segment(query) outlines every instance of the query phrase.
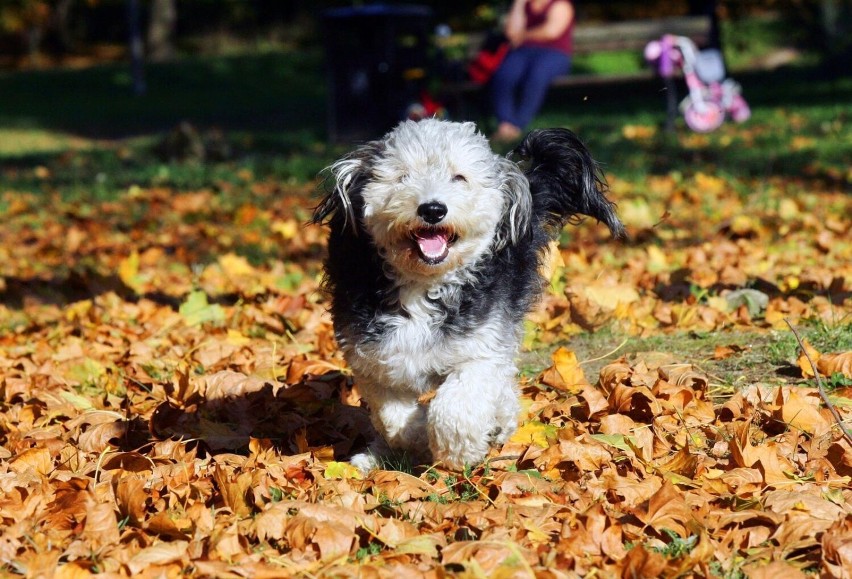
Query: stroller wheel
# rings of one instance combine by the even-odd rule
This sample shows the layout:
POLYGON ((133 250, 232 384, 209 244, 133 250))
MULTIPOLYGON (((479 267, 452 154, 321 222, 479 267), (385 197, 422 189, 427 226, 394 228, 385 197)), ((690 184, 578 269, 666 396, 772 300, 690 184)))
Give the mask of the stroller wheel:
POLYGON ((740 95, 736 95, 733 99, 729 111, 733 120, 738 123, 744 122, 750 118, 751 114, 750 109, 747 103, 740 95))
POLYGON ((725 114, 723 109, 719 104, 712 102, 704 102, 700 111, 694 102, 690 102, 686 107, 684 111, 684 117, 689 128, 696 132, 703 133, 710 132, 720 127, 724 120, 725 114))

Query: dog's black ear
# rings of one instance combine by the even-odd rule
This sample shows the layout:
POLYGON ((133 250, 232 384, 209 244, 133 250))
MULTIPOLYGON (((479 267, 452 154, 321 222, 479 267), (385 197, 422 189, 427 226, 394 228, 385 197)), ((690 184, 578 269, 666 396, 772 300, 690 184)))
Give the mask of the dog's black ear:
POLYGON ((585 146, 572 131, 562 128, 536 130, 530 132, 509 156, 522 166, 530 185, 534 215, 554 238, 567 222, 576 222, 581 215, 590 216, 607 225, 614 237, 623 238, 625 234, 623 225, 616 215, 614 203, 605 197, 607 186, 598 166, 585 146))
POLYGON ((342 232, 348 228, 357 235, 362 202, 360 198, 360 191, 370 178, 373 164, 384 149, 384 145, 377 140, 359 147, 339 160, 323 171, 326 176, 322 186, 326 193, 320 203, 314 210, 311 222, 317 224, 329 224, 333 231, 342 232))

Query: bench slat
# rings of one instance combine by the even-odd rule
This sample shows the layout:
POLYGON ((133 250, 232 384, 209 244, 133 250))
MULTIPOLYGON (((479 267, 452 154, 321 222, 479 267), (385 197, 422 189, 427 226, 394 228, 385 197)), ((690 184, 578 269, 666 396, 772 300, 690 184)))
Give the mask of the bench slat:
POLYGON ((710 29, 710 19, 706 16, 684 16, 653 20, 640 20, 616 22, 604 24, 577 25, 574 35, 575 53, 588 53, 626 49, 643 49, 648 42, 658 38, 665 34, 672 34, 689 37, 700 44, 707 40, 710 29))

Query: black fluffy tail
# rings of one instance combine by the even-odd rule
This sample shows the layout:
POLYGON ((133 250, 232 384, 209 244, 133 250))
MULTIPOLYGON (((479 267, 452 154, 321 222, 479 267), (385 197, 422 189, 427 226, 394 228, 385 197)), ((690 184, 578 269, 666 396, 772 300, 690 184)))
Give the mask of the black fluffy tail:
POLYGON ((624 226, 616 215, 614 203, 605 197, 607 186, 598 166, 585 146, 574 133, 567 129, 555 128, 531 131, 520 144, 510 154, 523 168, 530 185, 535 216, 554 238, 566 223, 578 221, 581 215, 590 216, 607 225, 615 238, 625 238, 624 226))

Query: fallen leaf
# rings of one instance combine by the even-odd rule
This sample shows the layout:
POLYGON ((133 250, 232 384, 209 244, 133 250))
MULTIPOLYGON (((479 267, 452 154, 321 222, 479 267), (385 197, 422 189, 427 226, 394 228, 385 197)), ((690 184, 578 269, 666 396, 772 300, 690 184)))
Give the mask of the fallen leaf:
POLYGON ((840 374, 849 379, 852 379, 852 350, 847 352, 832 354, 823 354, 819 356, 819 361, 814 360, 821 375, 829 377, 835 374, 840 374))
POLYGON ((806 339, 802 339, 803 347, 807 354, 807 356, 804 352, 799 355, 797 359, 797 363, 802 372, 802 376, 805 378, 813 378, 815 375, 815 370, 811 364, 811 361, 818 366, 821 354, 814 348, 810 344, 806 339), (810 356, 810 360, 808 359, 808 355, 810 356))
POLYGON ((164 565, 170 563, 184 560, 187 555, 188 541, 173 541, 169 542, 162 542, 152 546, 142 549, 132 556, 126 564, 131 573, 138 574, 153 565, 164 565))

